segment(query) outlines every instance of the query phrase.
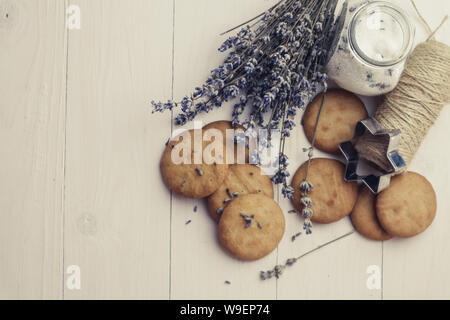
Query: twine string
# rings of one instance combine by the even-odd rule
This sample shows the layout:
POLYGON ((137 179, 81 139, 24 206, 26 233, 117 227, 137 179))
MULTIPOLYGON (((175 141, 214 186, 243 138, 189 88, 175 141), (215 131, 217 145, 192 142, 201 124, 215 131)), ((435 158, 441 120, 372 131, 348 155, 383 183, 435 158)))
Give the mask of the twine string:
POLYGON ((433 40, 435 35, 445 23, 448 19, 449 18, 448 15, 444 17, 441 23, 431 34, 428 38, 427 41, 431 40, 432 38, 433 40))
POLYGON ((429 34, 432 34, 432 30, 431 28, 418 9, 418 7, 416 5, 414 0, 411 0, 411 2, 418 16, 422 22, 426 27, 429 34))

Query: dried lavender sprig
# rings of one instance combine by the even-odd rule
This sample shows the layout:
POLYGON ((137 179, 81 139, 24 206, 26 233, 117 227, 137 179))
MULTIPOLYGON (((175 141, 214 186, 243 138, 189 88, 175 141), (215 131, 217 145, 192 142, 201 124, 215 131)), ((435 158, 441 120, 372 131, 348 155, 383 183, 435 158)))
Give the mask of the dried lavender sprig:
POLYGON ((265 280, 270 279, 274 277, 278 279, 283 273, 286 268, 293 265, 301 259, 317 251, 338 241, 348 237, 353 234, 355 233, 354 229, 353 231, 339 237, 319 246, 295 258, 291 258, 286 261, 284 265, 278 265, 273 268, 273 269, 266 271, 261 271, 260 274, 260 278, 261 280, 265 280))
POLYGON ((326 91, 323 95, 321 103, 316 121, 312 139, 310 148, 304 150, 308 150, 308 159, 305 177, 299 188, 302 192, 302 196, 299 203, 303 206, 302 215, 305 219, 303 227, 307 235, 312 234, 312 223, 311 218, 313 215, 313 200, 309 197, 309 193, 313 190, 314 187, 312 183, 308 181, 308 177, 310 169, 311 162, 314 156, 314 147, 317 135, 319 125, 323 109, 325 105, 326 99, 326 91))

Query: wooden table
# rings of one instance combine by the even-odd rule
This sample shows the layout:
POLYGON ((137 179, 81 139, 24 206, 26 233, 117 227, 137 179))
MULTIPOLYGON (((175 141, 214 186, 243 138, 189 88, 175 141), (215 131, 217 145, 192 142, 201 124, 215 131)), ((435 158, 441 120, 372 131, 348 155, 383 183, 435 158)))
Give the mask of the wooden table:
MULTIPOLYGON (((436 187, 439 208, 436 220, 428 231, 413 239, 379 243, 369 241, 356 234, 320 250, 302 260, 278 280, 260 282, 259 273, 352 230, 349 218, 329 226, 315 226, 313 235, 301 237, 294 243, 290 237, 301 228, 301 218, 287 213, 292 208, 290 203, 277 195, 280 204, 286 213, 287 226, 286 235, 276 252, 258 262, 246 263, 232 259, 218 245, 215 223, 208 216, 204 201, 182 199, 169 193, 160 179, 159 160, 165 142, 171 133, 171 114, 151 115, 150 99, 181 98, 206 79, 210 70, 220 63, 224 56, 216 50, 224 39, 219 33, 269 8, 275 0, 0 0, 0 298, 75 299, 123 298, 131 299, 333 299, 450 298, 450 238, 449 157, 450 109, 446 108, 424 143, 410 168, 425 175, 436 187), (370 271, 383 277, 378 289, 367 285, 370 271), (72 283, 78 265, 81 274, 79 291, 72 283), (79 28, 76 20, 78 9, 81 17, 79 28)), ((436 27, 444 15, 450 13, 450 2, 445 0, 417 0, 418 7, 432 27, 436 27)), ((308 145, 300 125, 287 145, 292 171, 307 159, 301 148, 308 145)), ((230 104, 198 119, 205 122, 230 118, 230 104)), ((425 32, 408 1, 396 0, 410 12, 417 25, 417 39, 423 41, 425 32)), ((450 22, 437 33, 437 38, 450 44, 450 22)), ((364 99, 372 111, 377 99, 364 99)))

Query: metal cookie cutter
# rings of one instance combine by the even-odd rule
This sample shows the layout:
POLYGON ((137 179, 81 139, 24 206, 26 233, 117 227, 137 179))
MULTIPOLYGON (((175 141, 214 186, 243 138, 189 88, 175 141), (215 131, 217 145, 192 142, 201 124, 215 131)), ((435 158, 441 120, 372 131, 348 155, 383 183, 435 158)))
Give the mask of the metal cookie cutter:
POLYGON ((406 167, 406 163, 398 151, 401 135, 401 130, 385 130, 373 117, 359 122, 356 126, 354 138, 360 137, 367 131, 374 136, 386 136, 389 138, 389 142, 386 156, 392 166, 393 170, 389 172, 381 172, 379 176, 373 174, 365 176, 361 176, 357 173, 359 161, 360 161, 359 154, 351 141, 345 142, 340 144, 340 149, 347 161, 345 176, 345 181, 362 181, 373 193, 378 194, 389 186, 392 176, 396 174, 404 168, 406 167))

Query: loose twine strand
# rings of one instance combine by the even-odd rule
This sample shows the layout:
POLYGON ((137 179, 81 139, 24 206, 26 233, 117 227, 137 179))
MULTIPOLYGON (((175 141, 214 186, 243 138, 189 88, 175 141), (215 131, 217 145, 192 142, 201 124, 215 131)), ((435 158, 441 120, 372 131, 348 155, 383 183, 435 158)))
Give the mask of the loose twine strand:
MULTIPOLYGON (((436 33, 447 20, 447 15, 437 29, 433 32, 416 7, 415 3, 411 0, 420 18, 424 23, 429 31, 430 35, 426 41, 418 45, 412 53, 407 63, 398 85, 394 90, 386 95, 383 103, 378 109, 374 117, 386 130, 400 129, 402 134, 399 151, 405 161, 409 165, 428 132, 437 119, 444 106, 450 102, 450 47, 433 39, 436 33)), ((355 146, 361 158, 366 159, 385 171, 392 171, 392 166, 386 156, 389 142, 387 138, 375 137, 369 134, 364 134, 355 146)))

